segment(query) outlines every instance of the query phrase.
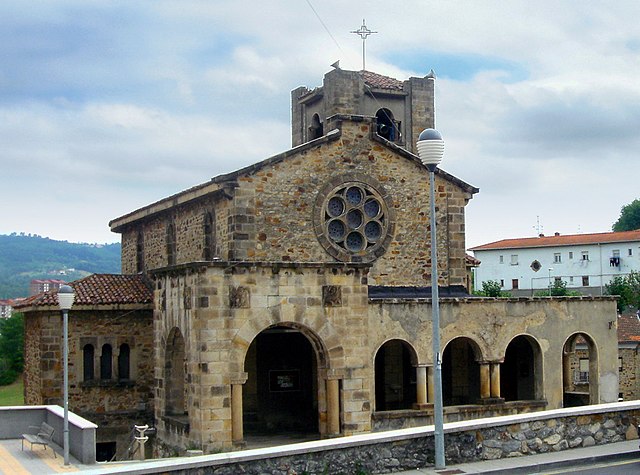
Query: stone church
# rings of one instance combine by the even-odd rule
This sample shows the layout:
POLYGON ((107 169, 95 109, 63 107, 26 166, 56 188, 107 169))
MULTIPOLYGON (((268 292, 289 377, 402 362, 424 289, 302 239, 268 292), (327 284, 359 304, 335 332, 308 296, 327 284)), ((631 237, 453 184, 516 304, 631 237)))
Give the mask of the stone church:
MULTIPOLYGON (((131 362, 151 358, 150 397, 158 451, 165 454, 198 447, 206 453, 243 446, 254 436, 300 435, 321 438, 432 423, 433 373, 431 310, 430 209, 428 172, 415 154, 415 142, 422 129, 435 127, 434 75, 401 81, 370 72, 335 69, 325 75, 322 86, 291 91, 292 149, 193 187, 110 221, 110 228, 122 238, 122 272, 129 278, 147 281, 152 303, 146 308, 152 331, 135 342, 149 341, 153 350, 143 355, 136 343, 128 347, 131 362)), ((465 206, 479 189, 438 168, 435 182, 445 421, 557 408, 575 401, 572 362, 577 340, 587 345, 590 385, 584 399, 588 404, 618 400, 617 368, 616 303, 612 297, 477 298, 468 294, 465 243, 465 206)), ((81 358, 86 338, 79 327, 71 337, 71 354, 78 366, 95 364, 81 358)), ((71 408, 86 388, 78 382, 71 395, 71 408)), ((43 309, 32 302, 26 319, 35 318, 43 309)), ((81 380, 83 372, 78 369, 73 376, 81 380)))

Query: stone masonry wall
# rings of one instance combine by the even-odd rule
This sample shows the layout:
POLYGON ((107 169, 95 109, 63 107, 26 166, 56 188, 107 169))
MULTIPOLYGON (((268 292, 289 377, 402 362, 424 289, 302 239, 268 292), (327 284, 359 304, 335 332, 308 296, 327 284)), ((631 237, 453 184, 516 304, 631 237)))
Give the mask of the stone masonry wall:
POLYGON ((619 391, 622 395, 623 400, 629 400, 640 399, 640 357, 638 354, 638 350, 634 348, 619 348, 619 355, 622 359, 622 363, 619 376, 619 391))

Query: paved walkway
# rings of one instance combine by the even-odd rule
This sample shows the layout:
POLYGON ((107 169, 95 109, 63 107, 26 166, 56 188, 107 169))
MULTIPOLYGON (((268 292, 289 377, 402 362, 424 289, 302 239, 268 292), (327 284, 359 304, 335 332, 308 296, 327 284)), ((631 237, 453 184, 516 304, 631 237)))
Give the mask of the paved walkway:
POLYGON ((21 439, 6 439, 0 441, 0 474, 5 475, 19 475, 64 473, 77 472, 83 468, 89 468, 89 466, 80 464, 75 458, 70 457, 70 465, 65 467, 63 457, 62 449, 54 444, 46 449, 42 446, 34 445, 32 450, 29 444, 25 442, 24 451, 21 447, 21 439), (53 449, 57 452, 54 458, 53 449))
POLYGON ((551 470, 588 465, 594 465, 599 463, 626 460, 640 460, 639 440, 630 440, 623 442, 542 454, 502 459, 451 465, 442 470, 436 470, 432 468, 427 468, 398 472, 402 475, 446 475, 469 474, 536 474, 551 470))

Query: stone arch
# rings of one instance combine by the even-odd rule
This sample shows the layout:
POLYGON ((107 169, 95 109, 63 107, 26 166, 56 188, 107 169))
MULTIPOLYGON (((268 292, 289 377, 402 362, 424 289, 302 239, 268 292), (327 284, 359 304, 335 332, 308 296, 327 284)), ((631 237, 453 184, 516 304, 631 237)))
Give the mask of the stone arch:
POLYGON ((375 411, 382 411, 411 409, 416 401, 416 367, 418 363, 418 358, 414 347, 407 341, 400 339, 389 339, 378 347, 374 355, 375 411))
POLYGON ((539 342, 532 336, 527 334, 515 335, 507 345, 504 351, 504 360, 500 367, 500 394, 506 401, 525 400, 539 400, 544 398, 543 391, 544 387, 542 353, 539 342))
POLYGON ((266 327, 253 338, 244 356, 243 369, 247 376, 242 393, 243 399, 243 433, 250 434, 304 433, 315 434, 321 431, 321 414, 325 409, 325 386, 327 351, 320 337, 313 331, 304 325, 293 322, 281 322, 266 327))
POLYGON ((397 122, 396 122, 392 111, 386 108, 381 108, 376 113, 377 126, 376 130, 377 134, 389 141, 394 142, 400 140, 400 134, 397 122))
POLYGON ((476 341, 469 337, 462 336, 451 339, 445 346, 442 353, 442 380, 443 402, 444 406, 451 405, 476 404, 480 397, 480 363, 483 359, 482 350, 476 341))
POLYGON ((585 332, 575 332, 566 339, 562 351, 563 407, 568 407, 599 403, 599 366, 597 346, 592 336, 585 332))
POLYGON ((186 353, 185 340, 179 328, 173 327, 170 331, 166 340, 165 353, 164 376, 165 400, 165 414, 176 416, 183 416, 187 414, 186 399, 185 395, 186 389, 185 378, 186 380, 186 353))
POLYGON ((323 125, 320 119, 320 117, 317 113, 312 116, 311 124, 309 128, 309 141, 319 138, 323 136, 323 125))

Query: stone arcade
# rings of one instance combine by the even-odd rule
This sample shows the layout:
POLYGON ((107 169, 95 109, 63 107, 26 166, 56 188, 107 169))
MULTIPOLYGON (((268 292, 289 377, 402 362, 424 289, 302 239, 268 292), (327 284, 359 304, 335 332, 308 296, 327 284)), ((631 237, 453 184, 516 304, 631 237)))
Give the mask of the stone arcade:
MULTIPOLYGON (((201 184, 113 220, 110 229, 122 235, 122 272, 147 276, 153 288, 153 399, 158 454, 173 453, 196 447, 207 453, 241 447, 253 436, 299 434, 315 437, 331 437, 428 423, 432 421, 431 287, 428 173, 413 151, 419 131, 434 126, 434 77, 412 78, 404 82, 372 73, 336 69, 326 74, 322 86, 311 90, 301 87, 292 91, 292 149, 258 163, 201 184)), ((570 362, 577 338, 587 343, 591 378, 587 398, 591 404, 618 400, 616 310, 614 298, 476 298, 466 293, 464 208, 478 189, 438 169, 436 187, 445 421, 563 407, 570 399, 570 362)), ((85 388, 79 382, 70 404, 85 388)), ((140 359, 139 348, 131 346, 131 357, 140 359)), ((71 347, 80 352, 82 341, 71 347)))

